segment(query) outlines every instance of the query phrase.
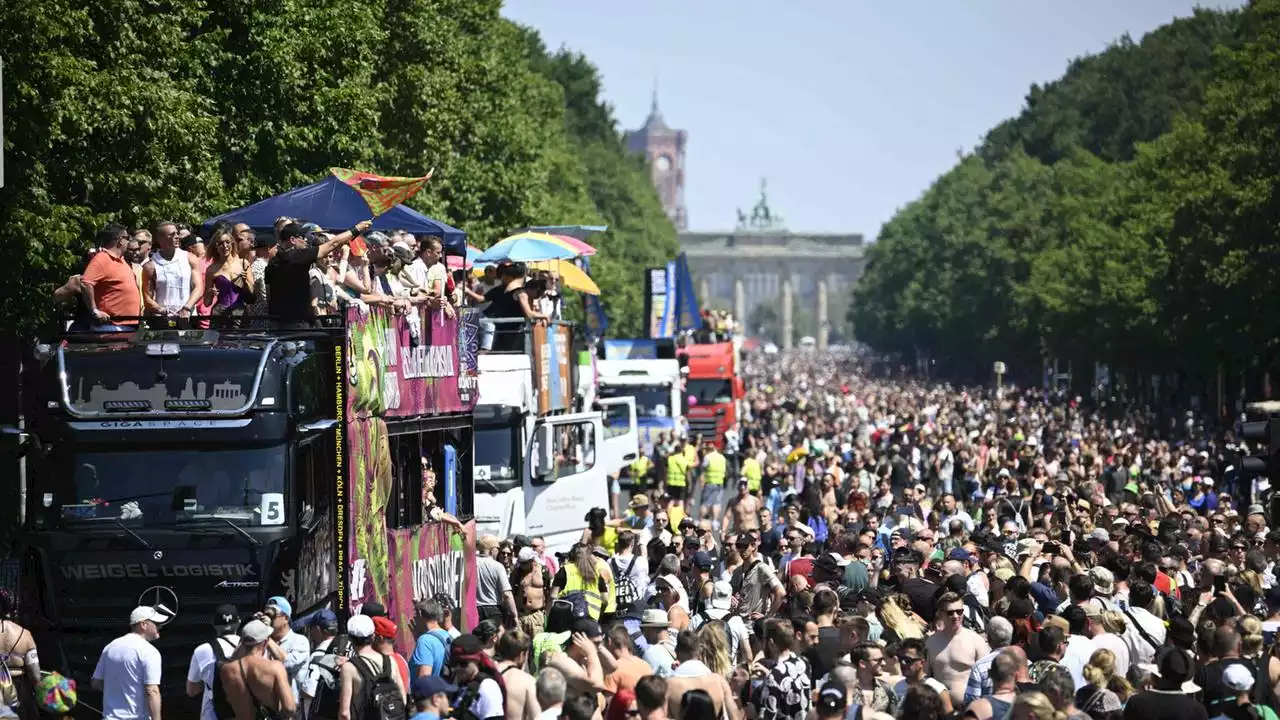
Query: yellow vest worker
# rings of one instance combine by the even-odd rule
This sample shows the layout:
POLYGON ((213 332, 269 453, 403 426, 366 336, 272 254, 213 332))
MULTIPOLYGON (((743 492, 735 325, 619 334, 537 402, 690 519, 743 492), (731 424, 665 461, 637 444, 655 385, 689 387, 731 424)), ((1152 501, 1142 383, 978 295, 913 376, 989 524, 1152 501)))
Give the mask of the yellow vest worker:
POLYGON ((706 455, 702 478, 707 485, 723 486, 725 481, 726 469, 727 465, 725 456, 714 449, 706 455))
POLYGON ((688 461, 683 453, 674 453, 667 458, 667 487, 686 487, 686 475, 688 467, 688 461))
POLYGON ((570 561, 561 566, 565 574, 565 584, 559 595, 562 597, 570 593, 581 591, 586 599, 589 618, 598 621, 603 612, 613 612, 614 592, 606 563, 598 558, 593 557, 596 575, 596 580, 590 583, 590 587, 586 587, 576 565, 570 561))
POLYGON ((748 456, 743 462, 741 472, 743 476, 747 478, 748 484, 748 490, 751 492, 759 492, 761 488, 762 470, 759 463, 756 458, 748 456))
POLYGON ((686 463, 686 467, 696 467, 698 463, 698 459, 697 450, 693 444, 686 444, 684 450, 684 456, 686 463))
POLYGON ((667 509, 668 519, 668 526, 674 534, 679 526, 680 521, 684 519, 686 515, 682 506, 673 504, 667 509))
POLYGON ((648 457, 644 455, 640 455, 638 459, 634 461, 630 464, 630 473, 633 480, 640 480, 651 470, 652 464, 648 457))

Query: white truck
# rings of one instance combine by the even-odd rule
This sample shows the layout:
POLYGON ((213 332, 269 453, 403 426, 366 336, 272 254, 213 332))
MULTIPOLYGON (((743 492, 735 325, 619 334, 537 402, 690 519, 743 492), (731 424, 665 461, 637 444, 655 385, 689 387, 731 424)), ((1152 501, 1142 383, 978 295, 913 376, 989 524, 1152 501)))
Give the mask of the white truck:
POLYGON ((598 409, 582 408, 576 390, 578 362, 571 325, 555 322, 548 326, 525 328, 523 347, 507 352, 495 351, 479 355, 478 402, 475 408, 474 463, 474 511, 478 534, 491 534, 504 538, 516 533, 544 538, 548 552, 565 552, 581 537, 589 510, 609 507, 609 476, 636 459, 638 448, 635 402, 630 398, 597 398, 598 409), (605 417, 627 418, 627 431, 605 432, 605 417))
MULTIPOLYGON (((603 358, 596 362, 598 377, 598 396, 604 400, 630 398, 634 401, 641 451, 650 454, 662 433, 682 433, 683 401, 681 396, 683 383, 680 365, 674 354, 674 343, 665 352, 661 340, 606 340, 601 349, 603 358)), ((626 419, 619 412, 606 418, 606 433, 612 428, 619 432, 626 428, 626 419)))

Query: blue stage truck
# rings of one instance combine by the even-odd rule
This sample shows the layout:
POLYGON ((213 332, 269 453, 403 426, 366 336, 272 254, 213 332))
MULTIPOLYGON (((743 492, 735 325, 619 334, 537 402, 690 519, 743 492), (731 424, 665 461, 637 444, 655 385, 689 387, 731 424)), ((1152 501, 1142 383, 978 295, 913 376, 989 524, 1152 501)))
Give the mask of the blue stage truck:
MULTIPOLYGON (((626 397, 634 399, 641 452, 649 456, 662 437, 683 432, 682 372, 676 356, 674 342, 670 339, 612 339, 603 341, 599 347, 600 360, 596 364, 598 376, 598 396, 605 399, 626 397)), ((623 487, 634 488, 636 479, 624 472, 620 482, 623 487)), ((608 418, 609 426, 623 427, 626 417, 608 418)))

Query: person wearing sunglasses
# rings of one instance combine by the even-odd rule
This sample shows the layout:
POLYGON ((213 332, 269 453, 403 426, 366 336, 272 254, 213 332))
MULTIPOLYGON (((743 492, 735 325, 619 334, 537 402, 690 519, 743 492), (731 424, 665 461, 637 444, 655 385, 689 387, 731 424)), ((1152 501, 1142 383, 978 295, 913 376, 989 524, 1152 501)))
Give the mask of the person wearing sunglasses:
POLYGON ((980 660, 991 653, 990 646, 983 636, 963 626, 963 619, 966 611, 963 597, 953 592, 947 592, 938 598, 936 615, 941 628, 927 639, 928 666, 932 671, 932 675, 946 686, 952 697, 963 698, 971 668, 980 660))
POLYGON ((916 686, 923 685, 937 693, 942 701, 944 714, 953 713, 953 704, 950 691, 947 686, 938 680, 928 676, 928 653, 926 642, 919 638, 908 638, 902 642, 898 650, 897 658, 903 677, 893 688, 899 704, 905 699, 910 689, 916 686))

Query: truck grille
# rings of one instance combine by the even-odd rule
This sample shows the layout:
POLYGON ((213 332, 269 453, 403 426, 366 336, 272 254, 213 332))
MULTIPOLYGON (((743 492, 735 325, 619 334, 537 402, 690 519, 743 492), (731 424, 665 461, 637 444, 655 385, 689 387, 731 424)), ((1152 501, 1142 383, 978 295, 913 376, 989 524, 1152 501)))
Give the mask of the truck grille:
POLYGON ((710 442, 715 439, 717 431, 717 423, 716 418, 689 418, 689 427, 690 439, 695 439, 698 435, 702 435, 704 441, 710 442))

